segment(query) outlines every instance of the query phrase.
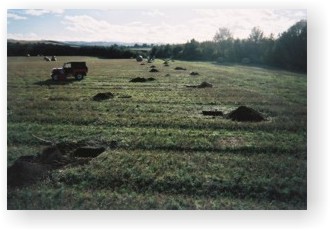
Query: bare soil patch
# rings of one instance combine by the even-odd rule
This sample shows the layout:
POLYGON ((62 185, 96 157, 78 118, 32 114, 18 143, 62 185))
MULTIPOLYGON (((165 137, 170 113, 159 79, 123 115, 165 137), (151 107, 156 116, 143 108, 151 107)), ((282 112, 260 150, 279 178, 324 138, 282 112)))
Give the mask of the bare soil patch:
POLYGON ((215 111, 202 111, 202 114, 206 116, 223 116, 224 115, 222 111, 218 111, 214 110, 215 111))
POLYGON ((8 167, 7 172, 7 183, 9 187, 22 186, 32 184, 47 177, 50 171, 68 166, 74 166, 88 163, 91 160, 99 155, 107 149, 105 147, 97 144, 81 142, 61 142, 63 143, 54 144, 46 147, 40 154, 36 155, 22 156, 17 159, 12 166, 8 167))

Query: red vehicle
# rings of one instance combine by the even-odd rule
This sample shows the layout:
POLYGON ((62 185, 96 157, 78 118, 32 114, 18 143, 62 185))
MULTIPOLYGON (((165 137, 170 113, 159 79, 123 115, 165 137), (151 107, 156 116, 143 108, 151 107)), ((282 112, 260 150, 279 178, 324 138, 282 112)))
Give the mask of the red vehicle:
POLYGON ((65 80, 68 78, 66 77, 74 76, 76 80, 81 80, 87 75, 88 71, 88 67, 86 66, 86 62, 69 62, 63 64, 63 67, 59 68, 54 68, 52 69, 51 78, 55 81, 61 80, 65 80))

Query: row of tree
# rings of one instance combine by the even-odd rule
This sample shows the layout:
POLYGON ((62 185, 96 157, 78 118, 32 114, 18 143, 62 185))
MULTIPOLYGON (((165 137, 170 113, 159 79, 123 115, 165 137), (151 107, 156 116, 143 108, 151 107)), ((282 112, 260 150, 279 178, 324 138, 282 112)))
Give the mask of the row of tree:
POLYGON ((105 47, 97 46, 72 46, 63 44, 45 43, 42 42, 38 43, 24 43, 8 41, 7 44, 7 56, 23 56, 27 55, 34 56, 50 56, 54 55, 59 56, 94 56, 104 58, 129 58, 135 56, 135 52, 128 48, 123 46, 114 45, 105 47))
POLYGON ((281 34, 275 39, 273 34, 267 38, 259 28, 254 27, 247 39, 234 39, 229 29, 225 28, 220 28, 216 33, 212 41, 200 42, 193 39, 185 44, 154 46, 151 50, 150 55, 160 58, 170 58, 188 60, 203 60, 232 63, 249 63, 274 66, 293 70, 307 72, 307 22, 304 20, 298 22, 281 34))
MULTIPOLYGON (((108 47, 92 46, 69 46, 64 44, 48 43, 29 43, 7 42, 7 56, 20 56, 29 54, 33 56, 38 55, 78 55, 95 56, 105 58, 130 58, 140 55, 165 59, 198 60, 216 61, 220 63, 236 63, 269 65, 293 70, 307 72, 307 23, 304 19, 295 24, 276 38, 272 35, 268 37, 264 36, 263 32, 257 27, 253 28, 248 38, 244 39, 234 39, 229 29, 225 28, 219 28, 212 41, 199 42, 193 39, 184 44, 179 44, 153 45, 150 51, 146 50, 136 50, 123 46, 113 45, 108 47)), ((145 43, 143 47, 149 47, 145 43)))

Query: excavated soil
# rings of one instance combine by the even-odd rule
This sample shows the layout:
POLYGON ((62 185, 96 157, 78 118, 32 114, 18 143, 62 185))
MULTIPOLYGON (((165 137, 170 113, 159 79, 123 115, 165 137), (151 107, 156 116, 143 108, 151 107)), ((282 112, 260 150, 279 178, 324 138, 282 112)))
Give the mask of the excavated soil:
POLYGON ((148 72, 158 72, 160 71, 155 68, 153 68, 148 72))
POLYGON ((142 82, 153 81, 156 79, 151 77, 150 78, 136 77, 138 78, 134 78, 129 81, 130 82, 142 82))
POLYGON ((100 101, 110 99, 114 97, 114 94, 110 92, 105 92, 107 93, 99 93, 94 96, 93 95, 93 100, 96 101, 100 101))
POLYGON ((234 121, 251 122, 258 122, 266 120, 262 114, 255 110, 251 108, 244 106, 240 106, 235 110, 231 112, 226 117, 234 121))
POLYGON ((22 186, 32 184, 47 177, 51 171, 57 169, 62 168, 68 166, 74 166, 88 163, 91 160, 99 155, 106 150, 106 148, 97 144, 81 142, 64 142, 56 144, 44 148, 40 154, 33 156, 22 156, 17 159, 12 166, 8 167, 7 172, 7 185, 13 187, 18 186, 22 186))
POLYGON ((193 88, 211 88, 214 86, 210 83, 206 82, 202 82, 201 84, 197 85, 186 85, 186 87, 193 88))
POLYGON ((179 67, 175 67, 175 70, 188 70, 185 68, 179 67))
POLYGON ((202 114, 206 116, 223 116, 224 115, 222 111, 202 111, 202 114))
POLYGON ((196 87, 199 88, 211 88, 214 86, 210 83, 206 82, 202 82, 201 84, 196 87))
POLYGON ((195 76, 200 74, 197 72, 191 72, 190 75, 195 76))

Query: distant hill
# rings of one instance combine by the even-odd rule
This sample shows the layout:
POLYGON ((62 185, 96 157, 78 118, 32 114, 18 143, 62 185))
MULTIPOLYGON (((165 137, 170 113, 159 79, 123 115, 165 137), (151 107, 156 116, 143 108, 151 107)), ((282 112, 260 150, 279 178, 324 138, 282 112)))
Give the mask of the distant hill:
POLYGON ((67 45, 67 43, 65 42, 50 40, 19 40, 11 39, 7 39, 7 42, 10 43, 27 44, 45 44, 62 45, 67 45))
POLYGON ((125 46, 132 46, 135 44, 133 43, 114 42, 98 41, 84 42, 86 41, 84 41, 66 41, 63 43, 69 44, 67 45, 81 46, 101 46, 105 47, 114 45, 125 46))
POLYGON ((68 42, 64 41, 42 40, 21 40, 7 39, 7 56, 73 56, 93 56, 105 58, 128 58, 135 57, 138 55, 142 55, 147 57, 150 47, 143 47, 142 45, 134 44, 133 46, 129 46, 119 45, 115 43, 111 42, 86 42, 72 41, 68 42))
MULTIPOLYGON (((83 41, 64 41, 44 40, 23 40, 7 39, 7 42, 11 43, 28 44, 44 44, 63 45, 67 45, 76 47, 87 46, 92 46, 109 47, 115 45, 128 47, 132 47, 137 46, 137 48, 141 48, 142 46, 141 44, 133 43, 118 42, 106 41, 89 41, 91 42, 83 41)), ((148 46, 146 47, 151 47, 151 45, 144 44, 148 46)))

